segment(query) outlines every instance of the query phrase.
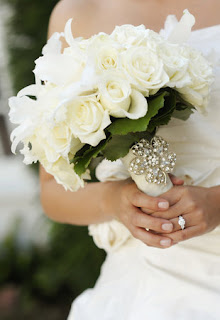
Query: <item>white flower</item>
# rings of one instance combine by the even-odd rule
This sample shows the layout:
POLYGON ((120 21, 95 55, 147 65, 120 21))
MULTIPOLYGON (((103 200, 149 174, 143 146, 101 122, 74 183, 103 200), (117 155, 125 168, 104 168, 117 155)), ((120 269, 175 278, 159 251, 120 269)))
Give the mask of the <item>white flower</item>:
POLYGON ((127 117, 131 119, 137 119, 144 116, 147 111, 147 101, 145 97, 139 92, 135 90, 132 90, 130 85, 128 81, 118 74, 109 74, 105 77, 101 78, 100 83, 98 86, 100 95, 100 101, 104 109, 108 110, 109 114, 112 116, 119 118, 127 117))
POLYGON ((103 46, 99 51, 96 57, 96 60, 98 69, 102 71, 103 70, 116 69, 118 66, 118 53, 117 49, 111 46, 103 46))
POLYGON ((123 47, 128 49, 129 48, 135 46, 133 47, 143 46, 147 47, 153 50, 156 50, 159 43, 163 42, 164 40, 159 34, 149 29, 146 29, 144 25, 137 26, 129 25, 124 25, 120 26, 116 26, 114 30, 110 36, 113 40, 120 44, 123 47))
POLYGON ((196 107, 199 112, 204 112, 208 104, 208 100, 210 91, 211 84, 213 83, 213 71, 211 66, 209 62, 203 57, 201 53, 191 49, 185 50, 185 52, 189 59, 189 63, 188 72, 190 76, 191 80, 190 84, 177 90, 183 95, 184 99, 196 107))
MULTIPOLYGON (((63 123, 58 126, 50 127, 48 123, 43 123, 38 125, 35 129, 33 134, 23 139, 24 147, 21 152, 24 156, 24 163, 31 163, 43 159, 51 164, 57 161, 61 156, 66 159, 68 159, 70 150, 73 152, 74 139, 75 140, 79 141, 73 137, 71 132, 69 128, 63 123)), ((75 148, 75 152, 79 149, 75 148)), ((81 143, 81 147, 83 146, 81 143)))
POLYGON ((195 18, 187 9, 183 11, 185 12, 184 13, 179 22, 177 20, 175 16, 171 15, 168 16, 166 20, 164 28, 160 32, 161 35, 170 42, 174 43, 179 44, 186 42, 189 38, 191 34, 191 30, 193 26, 195 23, 195 18))
POLYGON ((65 124, 66 123, 61 123, 58 125, 54 125, 56 126, 50 128, 48 124, 40 125, 35 131, 35 135, 38 139, 42 139, 40 140, 40 144, 44 149, 44 151, 49 162, 54 162, 61 156, 67 159, 71 146, 72 134, 70 130, 65 124))
POLYGON ((136 26, 131 25, 127 24, 128 25, 116 26, 115 28, 110 36, 113 40, 126 47, 134 46, 138 46, 144 39, 146 35, 145 30, 146 32, 146 29, 144 25, 136 26))
POLYGON ((166 43, 164 43, 164 44, 160 46, 159 53, 160 56, 163 61, 164 65, 164 68, 170 79, 168 84, 167 82, 167 86, 174 88, 174 87, 178 88, 182 88, 185 86, 190 84, 191 80, 188 71, 189 60, 188 58, 184 56, 185 48, 178 45, 166 43))
POLYGON ((56 162, 52 164, 42 159, 41 162, 44 168, 49 174, 53 175, 58 184, 62 184, 66 190, 75 191, 77 191, 79 188, 84 186, 84 181, 75 173, 73 164, 69 164, 68 161, 60 157, 56 162))
POLYGON ((63 121, 66 116, 65 112, 60 111, 55 113, 57 106, 59 106, 59 99, 60 89, 49 84, 39 88, 35 85, 30 86, 20 91, 17 96, 9 99, 10 110, 9 114, 11 122, 15 123, 19 125, 11 134, 12 144, 12 151, 14 153, 19 142, 23 142, 24 147, 21 153, 24 154, 24 163, 30 163, 35 162, 45 155, 48 162, 55 162, 61 156, 67 159, 70 149, 73 154, 73 142, 74 138, 71 131, 63 121), (38 100, 31 99, 23 94, 38 96, 38 100), (31 150, 29 147, 31 144, 31 150))
POLYGON ((101 74, 106 71, 112 70, 116 70, 117 69, 119 64, 119 60, 120 46, 111 39, 110 39, 108 35, 100 33, 100 34, 93 36, 88 46, 87 51, 87 58, 86 67, 90 66, 89 67, 94 69, 97 74, 101 74))
MULTIPOLYGON (((19 96, 19 93, 17 97, 11 97, 9 100, 9 108, 10 106, 9 117, 11 122, 18 125, 12 132, 11 135, 12 146, 11 147, 13 153, 15 153, 17 146, 19 142, 24 140, 33 134, 36 126, 37 126, 40 117, 41 111, 41 106, 38 101, 30 98, 26 96, 19 96)), ((29 87, 27 90, 28 91, 33 89, 29 87)))
POLYGON ((128 79, 135 89, 141 92, 146 96, 156 93, 159 89, 163 87, 169 82, 169 78, 164 69, 163 62, 156 53, 145 47, 132 47, 122 54, 122 68, 124 72, 126 72, 128 79))
POLYGON ((36 66, 35 67, 34 72, 37 77, 43 81, 48 81, 56 85, 65 85, 79 80, 81 76, 84 66, 84 56, 79 49, 74 51, 72 50, 70 55, 69 51, 61 53, 61 43, 59 39, 61 36, 61 34, 55 33, 48 41, 44 48, 42 52, 43 56, 39 58, 35 61, 36 66))
POLYGON ((75 137, 79 138, 82 143, 86 143, 94 146, 98 145, 101 140, 106 138, 104 130, 107 126, 111 123, 109 115, 107 110, 104 110, 97 98, 97 95, 93 94, 93 95, 78 97, 73 100, 66 103, 67 113, 67 117, 66 121, 70 129, 75 137))

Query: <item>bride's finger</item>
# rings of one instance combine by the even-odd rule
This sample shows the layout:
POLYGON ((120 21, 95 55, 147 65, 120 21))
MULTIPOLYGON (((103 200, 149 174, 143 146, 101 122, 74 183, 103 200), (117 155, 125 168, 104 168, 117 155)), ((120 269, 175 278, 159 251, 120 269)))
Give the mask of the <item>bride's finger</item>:
POLYGON ((149 196, 138 190, 138 191, 133 192, 130 196, 130 200, 132 204, 136 207, 141 207, 146 208, 151 211, 153 212, 158 211, 163 211, 168 209, 169 207, 169 202, 166 200, 162 198, 149 196))
POLYGON ((142 212, 146 213, 147 214, 151 214, 155 211, 145 208, 141 208, 142 212))
POLYGON ((134 226, 143 228, 155 231, 159 233, 169 233, 173 231, 173 224, 169 221, 164 219, 152 217, 152 216, 143 213, 142 214, 140 210, 139 210, 135 212, 134 213, 132 217, 132 221, 131 221, 134 226))
POLYGON ((194 226, 188 227, 183 230, 180 230, 175 232, 168 235, 167 236, 175 242, 179 242, 184 241, 197 236, 201 235, 202 233, 200 225, 198 225, 194 226))
MULTIPOLYGON (((193 214, 183 214, 181 215, 185 221, 185 224, 184 229, 188 228, 189 227, 195 226, 199 223, 198 222, 196 218, 193 214)), ((179 223, 179 217, 175 218, 174 218, 170 220, 172 222, 173 226, 173 232, 179 231, 182 230, 182 229, 179 223)))
POLYGON ((169 219, 177 218, 178 216, 183 214, 187 212, 184 212, 184 207, 181 201, 179 202, 178 202, 172 206, 167 210, 162 213, 157 211, 157 212, 152 213, 153 218, 154 217, 157 217, 171 220, 169 219))
POLYGON ((166 248, 170 247, 173 243, 172 239, 159 235, 154 234, 142 228, 136 227, 133 231, 132 233, 134 237, 140 240, 147 245, 159 248, 166 248))
POLYGON ((171 181, 173 184, 174 185, 183 185, 184 184, 184 180, 172 174, 169 174, 169 176, 171 180, 171 181))
POLYGON ((165 199, 164 200, 161 196, 157 197, 150 196, 144 193, 139 190, 134 182, 132 183, 126 182, 128 183, 123 184, 123 190, 122 195, 128 202, 132 204, 132 206, 140 208, 145 208, 153 212, 158 211, 164 211, 168 209, 169 207, 169 201, 165 199))

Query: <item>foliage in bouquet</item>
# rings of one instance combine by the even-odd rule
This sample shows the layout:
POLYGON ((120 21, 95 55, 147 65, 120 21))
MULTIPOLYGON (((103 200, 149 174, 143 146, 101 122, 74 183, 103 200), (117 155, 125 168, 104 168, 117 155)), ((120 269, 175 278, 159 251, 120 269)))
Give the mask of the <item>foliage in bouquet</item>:
POLYGON ((131 145, 143 137, 150 139, 155 133, 158 127, 169 123, 171 116, 186 120, 195 109, 202 112, 206 109, 212 76, 212 70, 210 65, 200 53, 181 42, 181 35, 185 29, 189 33, 194 22, 194 17, 186 10, 179 24, 180 33, 171 33, 166 40, 164 36, 147 29, 142 25, 137 27, 126 25, 116 27, 111 34, 100 33, 88 39, 78 38, 74 39, 71 30, 71 20, 68 21, 63 34, 55 33, 43 49, 43 56, 36 60, 35 74, 36 84, 23 89, 19 92, 17 97, 13 97, 9 100, 11 121, 19 125, 12 134, 12 149, 14 153, 19 142, 23 141, 24 147, 21 151, 24 155, 24 162, 28 164, 39 160, 47 171, 53 175, 64 187, 73 191, 84 185, 84 180, 89 179, 88 169, 93 159, 101 160, 103 157, 113 161, 126 155, 131 145), (62 52, 60 37, 64 37, 69 46, 62 52))

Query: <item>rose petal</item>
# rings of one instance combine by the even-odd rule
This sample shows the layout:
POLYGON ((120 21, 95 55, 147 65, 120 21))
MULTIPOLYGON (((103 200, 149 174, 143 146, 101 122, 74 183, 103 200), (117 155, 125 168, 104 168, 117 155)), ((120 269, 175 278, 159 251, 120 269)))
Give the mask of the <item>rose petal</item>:
POLYGON ((147 113, 148 107, 147 100, 140 92, 136 90, 132 90, 131 97, 131 105, 128 111, 126 111, 122 109, 114 113, 119 117, 127 117, 131 119, 138 119, 142 117, 147 113))

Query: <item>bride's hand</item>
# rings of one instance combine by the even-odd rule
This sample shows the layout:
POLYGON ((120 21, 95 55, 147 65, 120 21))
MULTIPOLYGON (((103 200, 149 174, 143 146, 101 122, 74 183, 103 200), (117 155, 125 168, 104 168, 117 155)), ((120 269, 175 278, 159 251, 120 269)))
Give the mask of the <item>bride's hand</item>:
POLYGON ((174 242, 178 242, 189 239, 193 237, 199 236, 206 233, 211 231, 217 227, 220 223, 220 186, 216 187, 208 188, 192 186, 181 186, 179 187, 174 187, 170 190, 162 195, 161 197, 168 200, 170 205, 169 209, 162 213, 160 212, 156 212, 151 215, 154 217, 162 217, 165 219, 169 219, 172 223, 174 227, 173 232, 168 235, 174 242), (178 218, 181 214, 185 221, 185 229, 181 231, 181 227, 178 223, 178 218))
POLYGON ((161 197, 152 197, 147 195, 140 191, 132 180, 128 179, 129 180, 114 182, 113 192, 109 198, 108 202, 105 204, 105 208, 115 213, 114 217, 126 226, 134 237, 140 240, 149 246, 152 246, 160 248, 165 248, 171 246, 174 242, 170 239, 165 235, 173 231, 173 224, 165 218, 154 217, 150 215, 143 213, 140 208, 144 207, 152 212, 158 211, 162 217, 162 212, 167 210, 169 206, 169 203, 161 197), (164 233, 163 235, 155 234, 157 233, 164 233), (145 230, 150 228, 150 231, 145 230))

